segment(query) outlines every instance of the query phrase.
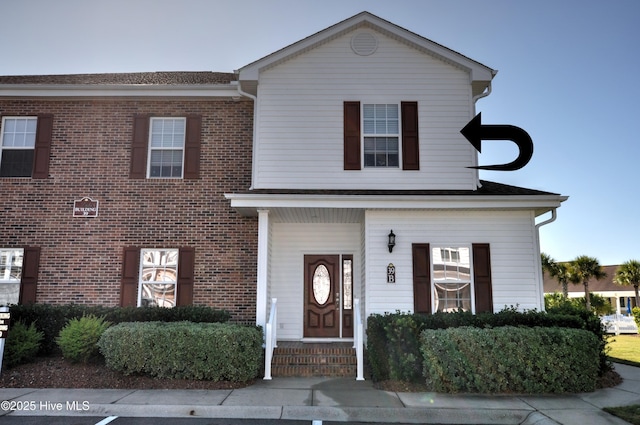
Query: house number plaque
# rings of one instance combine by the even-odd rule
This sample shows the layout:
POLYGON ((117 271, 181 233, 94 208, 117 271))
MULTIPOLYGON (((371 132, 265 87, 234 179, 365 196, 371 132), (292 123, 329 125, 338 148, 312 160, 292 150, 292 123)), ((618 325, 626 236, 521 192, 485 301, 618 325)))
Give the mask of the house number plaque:
POLYGON ((387 283, 395 283, 396 281, 396 271, 395 267, 391 262, 387 267, 387 283))

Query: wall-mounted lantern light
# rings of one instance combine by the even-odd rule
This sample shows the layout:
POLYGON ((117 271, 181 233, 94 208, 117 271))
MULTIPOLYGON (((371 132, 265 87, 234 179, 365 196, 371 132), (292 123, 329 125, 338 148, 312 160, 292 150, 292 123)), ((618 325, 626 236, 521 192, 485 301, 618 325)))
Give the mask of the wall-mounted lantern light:
POLYGON ((395 239, 396 235, 394 234, 392 230, 391 230, 388 236, 388 244, 389 252, 391 253, 395 244, 395 239))

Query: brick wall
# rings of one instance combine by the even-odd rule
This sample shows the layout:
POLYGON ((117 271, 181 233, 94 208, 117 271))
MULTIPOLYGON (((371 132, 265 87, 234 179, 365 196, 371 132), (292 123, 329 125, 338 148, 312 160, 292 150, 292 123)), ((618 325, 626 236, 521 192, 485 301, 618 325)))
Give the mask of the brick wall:
POLYGON ((256 293, 257 220, 241 216, 231 208, 223 193, 247 190, 250 186, 253 106, 251 101, 158 99, 154 100, 115 99, 93 100, 0 100, 0 116, 22 116, 53 113, 53 135, 48 179, 0 178, 0 191, 2 195, 0 247, 40 246, 41 250, 37 303, 112 305, 119 304, 123 248, 127 246, 174 248, 185 246, 196 248, 194 303, 228 309, 236 322, 254 322, 256 293), (130 156, 134 114, 148 114, 154 116, 182 116, 197 114, 202 116, 202 136, 200 174, 199 180, 129 179, 130 156), (73 202, 86 196, 99 201, 98 218, 72 218, 73 202))

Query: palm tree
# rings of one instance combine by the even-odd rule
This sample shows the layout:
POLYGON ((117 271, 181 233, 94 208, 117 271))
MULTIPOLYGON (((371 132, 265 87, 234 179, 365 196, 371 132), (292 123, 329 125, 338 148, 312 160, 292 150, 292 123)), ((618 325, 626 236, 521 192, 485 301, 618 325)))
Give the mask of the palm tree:
POLYGON ((559 263, 555 261, 552 257, 545 253, 541 253, 542 269, 548 273, 551 276, 557 279, 562 286, 562 293, 565 299, 568 297, 568 284, 570 275, 569 272, 569 268, 567 263, 559 263))
POLYGON ((640 307, 639 284, 640 286, 640 262, 636 260, 630 260, 620 265, 616 272, 613 280, 616 284, 628 286, 633 285, 635 292, 635 305, 640 307))
POLYGON ((569 271, 570 275, 569 280, 573 283, 577 284, 581 283, 584 285, 585 293, 586 309, 590 311, 591 307, 590 297, 588 283, 591 278, 595 278, 598 280, 602 279, 607 276, 596 258, 582 255, 572 261, 569 266, 569 271))

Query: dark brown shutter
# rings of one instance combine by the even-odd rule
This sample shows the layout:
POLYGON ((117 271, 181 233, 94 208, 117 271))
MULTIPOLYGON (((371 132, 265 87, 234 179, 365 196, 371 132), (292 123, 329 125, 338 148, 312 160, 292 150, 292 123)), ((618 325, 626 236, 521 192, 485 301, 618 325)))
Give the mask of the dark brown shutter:
POLYGON ((197 115, 187 116, 186 125, 185 147, 184 156, 184 179, 199 179, 200 161, 201 131, 202 123, 202 117, 197 115))
POLYGON ((405 170, 420 170, 419 151, 418 122, 418 102, 401 102, 402 136, 402 146, 403 168, 405 170))
POLYGON ((36 302, 37 283, 39 271, 40 247, 26 247, 24 250, 23 258, 23 262, 19 300, 19 304, 31 304, 36 302))
POLYGON ((145 179, 147 175, 147 161, 149 122, 149 117, 146 115, 134 115, 133 135, 131 149, 130 176, 131 179, 145 179))
POLYGON ((413 268, 413 282, 414 304, 414 313, 427 314, 431 314, 431 287, 430 264, 430 257, 429 244, 412 244, 413 268))
POLYGON ((37 116, 37 125, 34 155, 34 159, 32 177, 34 179, 47 179, 49 176, 49 167, 53 126, 53 115, 49 114, 43 114, 37 116))
POLYGON ((361 170, 361 152, 360 148, 361 144, 360 119, 360 102, 354 101, 349 102, 344 102, 344 170, 361 170))
POLYGON ((185 305, 191 305, 193 302, 194 268, 195 264, 195 249, 193 248, 184 247, 179 249, 179 258, 178 271, 176 305, 180 306, 185 305))
POLYGON ((491 273, 490 250, 489 244, 472 244, 473 258, 474 277, 475 295, 475 307, 476 313, 493 312, 492 288, 491 273))
POLYGON ((120 296, 120 306, 137 306, 137 299, 140 253, 140 248, 136 247, 125 247, 123 251, 123 257, 121 281, 120 296))

